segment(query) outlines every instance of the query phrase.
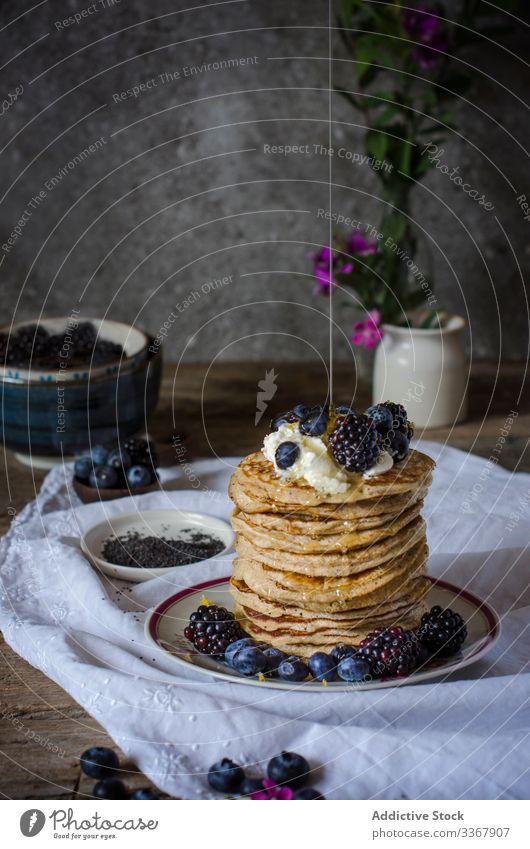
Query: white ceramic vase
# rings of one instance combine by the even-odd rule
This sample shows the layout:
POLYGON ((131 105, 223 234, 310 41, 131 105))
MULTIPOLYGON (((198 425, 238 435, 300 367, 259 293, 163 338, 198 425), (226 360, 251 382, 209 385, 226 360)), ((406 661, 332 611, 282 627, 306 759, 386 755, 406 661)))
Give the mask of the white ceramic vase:
POLYGON ((469 363, 461 343, 460 335, 465 326, 463 318, 452 315, 443 328, 423 329, 383 325, 384 336, 376 351, 373 379, 373 404, 388 400, 402 403, 406 408, 412 421, 419 427, 436 427, 449 426, 465 418, 467 411, 466 391, 469 375, 469 363))

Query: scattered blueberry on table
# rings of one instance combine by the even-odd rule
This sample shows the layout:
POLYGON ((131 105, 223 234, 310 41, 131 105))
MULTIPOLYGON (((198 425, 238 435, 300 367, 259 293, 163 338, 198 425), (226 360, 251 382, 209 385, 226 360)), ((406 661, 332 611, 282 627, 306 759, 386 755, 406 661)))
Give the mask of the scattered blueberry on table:
POLYGON ((163 797, 155 788, 147 787, 140 788, 131 792, 122 780, 114 774, 121 768, 118 756, 114 750, 108 747, 94 746, 86 750, 80 757, 80 765, 83 772, 91 778, 99 779, 93 788, 92 795, 98 799, 121 800, 129 799, 134 800, 158 800, 163 797))
POLYGON ((80 762, 81 768, 86 775, 92 778, 103 779, 111 776, 119 768, 119 760, 117 755, 111 748, 95 746, 88 749, 81 755, 80 762))
POLYGON ((310 765, 304 757, 295 753, 285 751, 269 760, 265 777, 248 776, 243 768, 229 758, 224 758, 209 768, 208 775, 208 783, 213 790, 231 798, 258 800, 313 800, 326 798, 316 789, 307 786, 311 771, 310 765))
POLYGON ((93 796, 100 799, 119 800, 124 800, 128 798, 128 792, 126 787, 121 779, 114 777, 101 780, 94 787, 93 792, 93 796))

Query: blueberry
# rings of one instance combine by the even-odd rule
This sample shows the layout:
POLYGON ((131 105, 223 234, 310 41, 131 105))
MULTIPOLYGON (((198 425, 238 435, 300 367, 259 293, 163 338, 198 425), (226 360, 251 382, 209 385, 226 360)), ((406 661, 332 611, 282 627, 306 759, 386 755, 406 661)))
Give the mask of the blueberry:
POLYGON ((331 650, 330 655, 334 660, 337 665, 344 657, 349 657, 355 655, 355 649, 351 646, 342 643, 337 645, 331 650))
POLYGON ((122 448, 118 448, 110 452, 107 459, 106 464, 118 470, 123 470, 125 471, 132 466, 132 461, 129 452, 122 448))
POLYGON ((225 662, 232 667, 235 655, 243 648, 256 645, 256 641, 254 639, 246 637, 248 638, 243 638, 229 644, 225 651, 224 658, 225 662))
POLYGON ((144 466, 139 465, 135 465, 128 468, 126 475, 128 483, 133 487, 138 487, 147 486, 153 483, 153 475, 150 469, 144 466))
POLYGON ((306 417, 311 410, 309 406, 301 404, 297 404, 293 409, 292 412, 298 419, 302 419, 306 417))
POLYGON ((146 787, 135 790, 129 797, 132 800, 156 800, 160 799, 160 794, 152 788, 146 787))
POLYGON ((260 648, 251 646, 241 648, 234 656, 232 663, 233 668, 238 672, 246 676, 253 676, 265 671, 267 664, 266 658, 260 648))
POLYGON ((77 459, 74 464, 74 473, 77 478, 81 480, 86 480, 88 479, 93 468, 93 459, 89 456, 84 456, 77 459))
POLYGON ((211 787, 215 790, 222 793, 232 793, 237 791, 245 778, 244 770, 228 758, 223 758, 222 760, 214 764, 210 769, 208 773, 208 781, 211 787))
POLYGON ((104 465, 100 466, 96 466, 89 475, 89 485, 94 488, 98 488, 102 489, 113 488, 117 486, 119 481, 119 476, 117 470, 111 466, 104 465))
POLYGON ((259 791, 263 790, 263 779, 257 778, 245 777, 239 787, 238 793, 245 796, 249 795, 253 792, 259 791))
POLYGON ((275 458, 276 464, 279 469, 288 469, 295 463, 298 458, 300 451, 299 446, 293 442, 282 442, 278 447, 275 453, 275 458))
POLYGON ((391 436, 390 441, 390 452, 395 462, 399 462, 407 457, 410 443, 406 436, 400 431, 395 430, 391 436))
POLYGON ((343 657, 340 661, 337 668, 338 675, 345 681, 350 682, 358 682, 364 680, 365 676, 369 675, 371 670, 369 664, 363 659, 354 655, 343 657))
POLYGON ((109 452, 104 446, 100 445, 96 445, 90 450, 90 455, 95 465, 102 465, 106 464, 109 452))
POLYGON ((271 432, 275 432, 279 429, 281 425, 286 424, 290 424, 294 423, 298 421, 298 417, 292 411, 288 411, 278 415, 271 420, 270 428, 271 432))
POLYGON ((315 788, 310 787, 306 787, 295 791, 293 795, 293 800, 323 800, 326 798, 315 788))
POLYGON ((81 768, 86 775, 92 778, 100 779, 108 777, 119 767, 119 759, 116 753, 110 748, 96 746, 90 748, 83 752, 80 759, 80 764, 81 768))
POLYGON ((344 405, 340 405, 335 407, 335 410, 338 415, 350 415, 355 413, 355 412, 351 407, 344 405))
POLYGON ((277 677, 279 665, 287 656, 285 653, 278 649, 273 647, 269 647, 264 649, 263 653, 267 661, 267 674, 271 677, 277 677))
POLYGON ((320 408, 309 412, 308 416, 301 421, 299 427, 301 433, 310 436, 320 436, 326 432, 328 424, 328 416, 327 412, 320 408))
POLYGON ((308 659, 308 666, 313 677, 319 681, 331 681, 335 679, 336 675, 336 661, 329 655, 323 652, 316 652, 308 659))
POLYGON ((384 404, 378 404, 372 406, 367 409, 365 415, 372 419, 376 426, 377 431, 384 436, 393 426, 393 416, 391 411, 384 404))
POLYGON ((93 793, 94 797, 102 799, 122 800, 128 798, 128 792, 126 787, 120 779, 112 777, 100 781, 94 786, 93 793))
POLYGON ((277 670, 278 676, 280 679, 288 681, 299 682, 305 680, 309 672, 307 665, 299 658, 294 656, 289 656, 280 663, 277 670))
POLYGON ((293 790, 302 788, 307 784, 310 770, 309 764, 304 757, 294 753, 283 751, 281 754, 271 759, 268 765, 267 770, 268 777, 277 784, 288 784, 293 790))

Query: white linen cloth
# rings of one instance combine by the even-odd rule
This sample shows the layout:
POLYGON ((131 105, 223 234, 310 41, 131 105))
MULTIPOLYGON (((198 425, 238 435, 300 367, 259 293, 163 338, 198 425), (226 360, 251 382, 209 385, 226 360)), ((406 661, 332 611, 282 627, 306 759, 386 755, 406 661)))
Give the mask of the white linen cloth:
POLYGON ((527 550, 530 534, 530 475, 511 473, 479 457, 426 441, 421 447, 437 460, 437 468, 425 508, 431 552, 430 572, 468 588, 489 601, 501 615, 503 630, 499 643, 483 660, 437 682, 366 692, 301 691, 299 687, 283 691, 222 682, 179 666, 147 646, 143 634, 145 611, 177 589, 230 573, 230 555, 203 566, 182 567, 171 579, 161 578, 134 585, 112 582, 93 569, 78 548, 78 535, 104 517, 139 509, 174 506, 228 518, 232 507, 226 495, 228 478, 237 458, 206 460, 162 473, 172 490, 83 506, 70 488, 71 466, 59 467, 49 473, 36 500, 25 506, 0 544, 0 627, 12 648, 64 688, 103 725, 128 756, 166 793, 187 798, 212 798, 205 775, 210 765, 225 755, 262 773, 269 758, 284 749, 302 753, 317 770, 313 782, 328 798, 435 799, 528 798, 530 787, 528 752, 530 677, 528 670, 530 595, 527 550))

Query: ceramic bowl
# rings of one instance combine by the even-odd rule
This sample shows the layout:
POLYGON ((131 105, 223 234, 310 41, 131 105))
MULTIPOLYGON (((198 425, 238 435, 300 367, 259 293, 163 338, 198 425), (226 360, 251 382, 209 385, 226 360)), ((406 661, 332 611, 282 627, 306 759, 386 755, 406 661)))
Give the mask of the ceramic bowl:
POLYGON ((145 357, 132 368, 114 373, 69 380, 37 380, 0 378, 1 408, 0 413, 4 445, 14 451, 32 458, 67 457, 83 453, 92 444, 113 444, 146 429, 146 419, 154 410, 158 401, 161 377, 162 361, 160 349, 151 348, 150 339, 145 357))
POLYGON ((87 530, 81 539, 81 549, 94 566, 110 577, 125 580, 129 582, 140 582, 176 572, 181 566, 154 568, 148 568, 125 566, 108 562, 102 555, 103 545, 108 538, 134 532, 170 538, 178 537, 184 529, 202 530, 220 538, 225 547, 217 556, 208 559, 214 560, 227 554, 233 546, 235 536, 230 525, 226 522, 208 514, 174 509, 156 509, 109 517, 87 530))
MULTIPOLYGON (((113 375, 133 369, 147 358, 150 340, 147 334, 131 325, 114 320, 80 317, 77 321, 92 323, 99 338, 121 345, 124 351, 123 355, 115 360, 101 365, 92 365, 88 364, 84 367, 53 369, 43 369, 35 366, 23 367, 8 365, 0 366, 0 378, 6 381, 23 382, 62 382, 84 380, 113 375)), ((52 334, 63 334, 67 340, 69 317, 64 316, 36 321, 22 321, 0 327, 0 333, 12 335, 19 329, 29 325, 38 324, 52 334)))

